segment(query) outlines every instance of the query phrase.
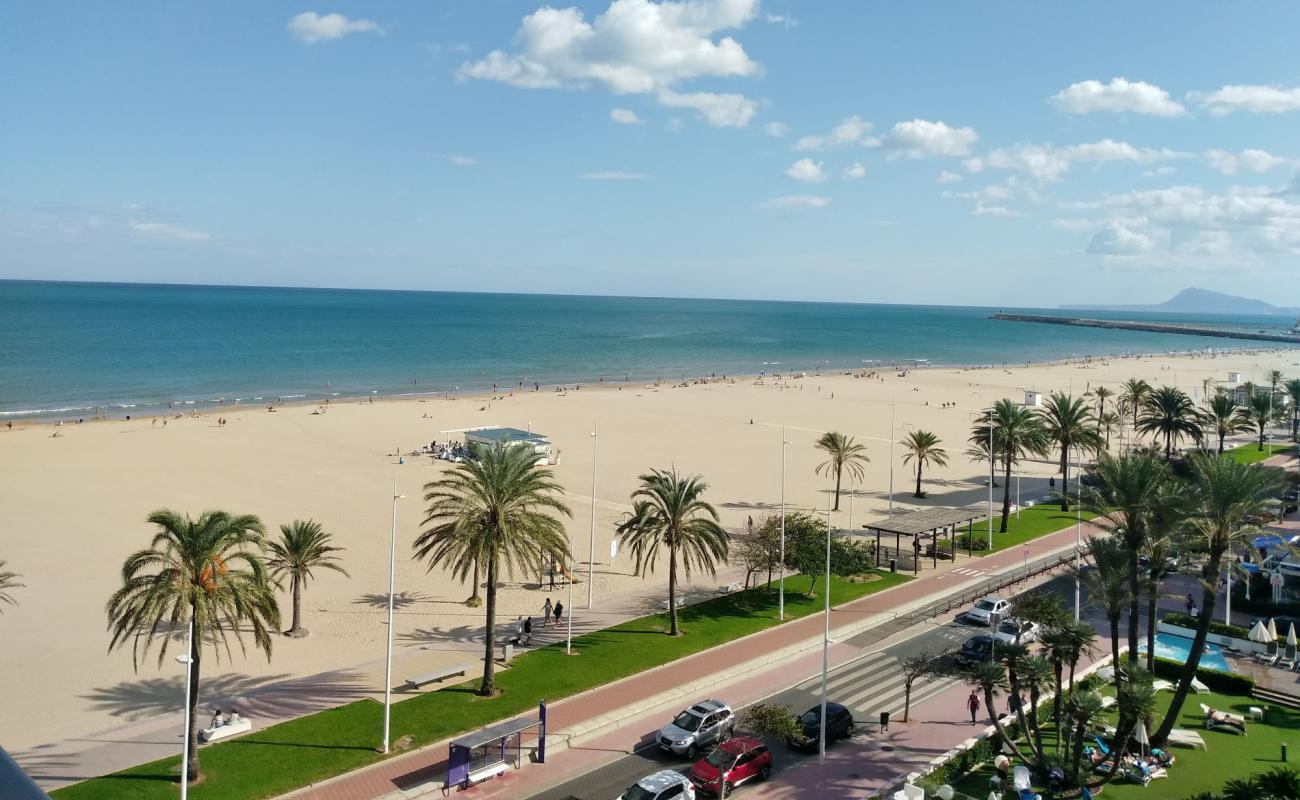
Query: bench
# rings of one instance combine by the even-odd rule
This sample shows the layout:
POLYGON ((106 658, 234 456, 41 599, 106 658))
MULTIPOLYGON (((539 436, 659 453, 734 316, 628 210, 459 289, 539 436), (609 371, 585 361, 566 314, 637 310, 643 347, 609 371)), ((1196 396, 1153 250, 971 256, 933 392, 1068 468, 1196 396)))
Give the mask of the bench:
POLYGON ((718 587, 718 592, 722 594, 727 594, 737 592, 743 588, 743 584, 737 580, 718 587))
POLYGON ((405 679, 405 684, 408 688, 417 689, 426 684, 443 680, 453 676, 465 676, 467 669, 464 665, 453 665, 405 679))
POLYGON ((473 771, 468 774, 467 781, 471 786, 499 776, 507 772, 509 768, 508 764, 504 762, 498 762, 473 771))
POLYGON ((200 730, 199 735, 200 740, 204 742, 212 742, 249 731, 253 727, 250 719, 241 717, 238 721, 226 723, 215 728, 211 727, 200 730))

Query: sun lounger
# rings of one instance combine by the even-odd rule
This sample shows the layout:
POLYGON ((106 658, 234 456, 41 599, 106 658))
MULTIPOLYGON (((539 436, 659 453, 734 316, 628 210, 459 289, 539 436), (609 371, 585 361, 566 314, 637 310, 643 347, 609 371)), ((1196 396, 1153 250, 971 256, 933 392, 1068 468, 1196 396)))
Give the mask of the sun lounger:
POLYGON ((1290 671, 1297 663, 1297 647, 1294 645, 1287 645, 1283 654, 1277 661, 1277 666, 1290 671))
POLYGON ((454 676, 465 676, 467 669, 464 665, 453 665, 405 679, 404 683, 408 688, 417 689, 424 685, 445 679, 454 676))
POLYGON ((219 726, 202 729, 199 733, 200 740, 204 742, 212 742, 252 730, 252 723, 250 719, 241 717, 238 721, 228 722, 219 726))
POLYGON ((1170 745, 1203 750, 1207 749, 1206 744, 1200 733, 1192 730, 1184 729, 1173 729, 1166 740, 1170 745))
POLYGON ((1101 708, 1104 710, 1111 708, 1117 704, 1116 698, 1111 696, 1103 696, 1101 702, 1101 708))
POLYGON ((1209 693, 1209 688, 1197 678, 1194 677, 1191 682, 1191 690, 1195 693, 1209 693))
POLYGON ((1204 725, 1206 729, 1237 734, 1246 735, 1245 722, 1244 717, 1226 712, 1218 711, 1220 719, 1216 719, 1211 716, 1213 710, 1203 702, 1200 707, 1205 716, 1204 725))
POLYGON ((1152 685, 1153 690, 1156 694, 1161 691, 1175 691, 1175 685, 1171 682, 1167 680, 1155 680, 1152 685))

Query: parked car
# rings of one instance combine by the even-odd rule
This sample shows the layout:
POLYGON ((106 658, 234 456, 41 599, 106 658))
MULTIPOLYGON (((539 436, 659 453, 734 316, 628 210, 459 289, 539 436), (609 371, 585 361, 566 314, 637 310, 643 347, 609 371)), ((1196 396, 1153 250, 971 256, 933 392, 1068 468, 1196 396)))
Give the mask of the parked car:
POLYGON ((662 749, 694 760, 700 751, 728 739, 734 728, 735 720, 732 708, 720 700, 710 699, 696 704, 676 715, 672 722, 662 728, 657 737, 658 744, 662 749))
POLYGON ((1028 621, 1024 622, 1011 618, 1001 621, 993 637, 996 641, 1006 644, 1030 644, 1038 640, 1041 626, 1037 623, 1028 621))
POLYGON ((1300 504, 1300 491, 1296 488, 1291 488, 1284 493, 1282 497, 1284 513, 1290 513, 1295 512, 1300 504))
POLYGON ((978 634, 967 639, 956 653, 955 658, 960 664, 965 665, 991 660, 996 641, 993 636, 986 634, 978 634))
POLYGON ((687 777, 673 770, 663 770, 643 778, 623 792, 616 800, 695 800, 696 796, 695 788, 687 777))
POLYGON ((961 616, 964 620, 973 624, 987 626, 991 625, 993 616, 1005 617, 1010 608, 1010 602, 998 596, 988 596, 979 600, 961 616))
MULTIPOLYGON (((847 738, 853 735, 854 723, 851 711, 846 707, 838 703, 828 702, 826 734, 828 743, 837 738, 847 738)), ((803 742, 788 740, 787 745, 797 748, 818 748, 821 725, 821 708, 819 703, 798 718, 804 737, 803 742)))
POLYGON ((690 778, 698 791, 724 798, 729 797, 733 789, 748 782, 766 780, 770 774, 772 766, 772 755, 764 741, 758 738, 742 736, 730 739, 716 747, 710 754, 692 767, 690 778))

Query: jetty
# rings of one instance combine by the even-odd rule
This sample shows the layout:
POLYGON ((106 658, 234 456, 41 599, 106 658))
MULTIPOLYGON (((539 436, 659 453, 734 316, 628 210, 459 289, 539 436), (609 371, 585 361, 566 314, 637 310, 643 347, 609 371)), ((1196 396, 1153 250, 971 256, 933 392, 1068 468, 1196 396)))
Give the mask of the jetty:
POLYGON ((991 317, 996 320, 1098 328, 1233 339, 1275 342, 1300 345, 1300 331, 1285 332, 1250 331, 1182 324, 1055 316, 1006 313, 998 312, 991 317))

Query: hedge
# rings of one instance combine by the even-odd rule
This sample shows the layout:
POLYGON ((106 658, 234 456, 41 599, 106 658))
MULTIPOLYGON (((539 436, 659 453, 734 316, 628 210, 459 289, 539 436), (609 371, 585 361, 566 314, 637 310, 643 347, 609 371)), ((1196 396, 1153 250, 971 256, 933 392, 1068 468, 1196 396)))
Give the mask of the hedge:
MULTIPOLYGON (((1255 686, 1255 681, 1247 676, 1200 667, 1195 675, 1210 689, 1224 694, 1251 695, 1255 686)), ((1181 680, 1184 664, 1174 660, 1157 657, 1154 660, 1154 674, 1159 677, 1174 681, 1181 680)))
MULTIPOLYGON (((1209 631, 1215 634, 1243 639, 1249 639, 1249 630, 1244 627, 1214 622, 1210 622, 1209 631)), ((1161 621, 1176 626, 1192 629, 1196 629, 1199 623, 1198 619, 1179 612, 1167 612, 1161 617, 1161 621)))

